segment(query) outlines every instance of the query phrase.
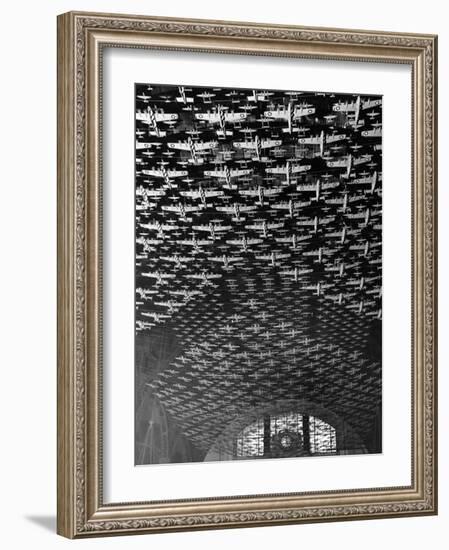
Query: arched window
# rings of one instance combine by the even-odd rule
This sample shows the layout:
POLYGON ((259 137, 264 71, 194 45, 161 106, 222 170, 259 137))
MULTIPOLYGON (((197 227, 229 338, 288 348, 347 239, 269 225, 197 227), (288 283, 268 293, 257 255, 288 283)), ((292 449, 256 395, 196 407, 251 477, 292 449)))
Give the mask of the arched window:
POLYGON ((300 456, 337 454, 337 444, 336 429, 319 418, 296 412, 288 412, 283 414, 269 415, 264 415, 241 430, 236 436, 234 454, 236 458, 242 458, 300 456))

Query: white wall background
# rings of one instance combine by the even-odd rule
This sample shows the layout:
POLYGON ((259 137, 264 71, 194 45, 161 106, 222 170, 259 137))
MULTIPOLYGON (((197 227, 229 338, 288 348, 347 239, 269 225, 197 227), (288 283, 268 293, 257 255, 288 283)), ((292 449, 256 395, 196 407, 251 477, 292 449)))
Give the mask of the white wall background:
POLYGON ((0 492, 3 548, 61 549, 73 544, 80 548, 143 548, 152 545, 160 550, 179 548, 214 549, 255 547, 266 549, 283 544, 292 548, 313 546, 318 549, 327 546, 349 550, 403 547, 412 550, 428 547, 437 550, 446 548, 449 531, 449 439, 446 435, 449 418, 448 338, 444 336, 449 327, 445 305, 448 299, 449 257, 445 237, 449 232, 449 216, 445 215, 448 202, 448 165, 444 162, 449 146, 448 115, 449 71, 447 15, 444 2, 409 0, 406 5, 385 0, 365 3, 355 0, 325 0, 307 4, 285 0, 263 3, 259 0, 229 0, 225 2, 168 0, 162 3, 140 2, 136 0, 71 0, 28 2, 17 0, 2 5, 0 113, 1 159, 0 239, 1 255, 0 288, 1 380, 0 387, 1 447, 0 492), (440 334, 440 513, 438 517, 371 521, 99 539, 71 542, 55 535, 56 493, 56 108, 56 14, 70 10, 81 10, 220 19, 432 33, 439 33, 440 157, 440 334))

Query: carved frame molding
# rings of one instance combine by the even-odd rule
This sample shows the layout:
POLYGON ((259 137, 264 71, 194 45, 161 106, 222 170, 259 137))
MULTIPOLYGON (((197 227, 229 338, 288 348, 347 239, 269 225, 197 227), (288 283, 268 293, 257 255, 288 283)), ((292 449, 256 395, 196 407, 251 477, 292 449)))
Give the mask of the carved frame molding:
POLYGON ((293 523, 437 514, 437 450, 436 429, 437 275, 436 192, 437 36, 245 23, 70 12, 58 17, 58 533, 71 538, 101 535, 269 525, 293 523), (359 61, 364 62, 407 63, 412 67, 413 178, 412 277, 413 281, 412 390, 412 485, 407 487, 384 488, 274 495, 257 495, 159 502, 104 504, 102 500, 101 323, 101 53, 104 46, 166 49, 359 61))

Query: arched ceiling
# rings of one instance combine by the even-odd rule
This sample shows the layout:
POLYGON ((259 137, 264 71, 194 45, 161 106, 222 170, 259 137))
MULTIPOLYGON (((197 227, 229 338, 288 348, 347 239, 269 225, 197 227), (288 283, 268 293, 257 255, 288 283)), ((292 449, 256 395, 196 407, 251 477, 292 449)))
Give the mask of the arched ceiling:
POLYGON ((238 292, 230 299, 217 289, 209 294, 207 301, 191 302, 162 330, 157 329, 147 337, 141 337, 144 349, 152 350, 153 358, 145 364, 158 370, 147 370, 147 383, 182 429, 198 448, 208 449, 219 436, 231 419, 244 413, 247 409, 278 401, 308 399, 347 419, 359 433, 364 434, 371 427, 373 413, 381 399, 381 363, 377 350, 380 345, 380 324, 303 291, 292 281, 279 281, 277 289, 269 291, 262 280, 248 291, 248 279, 237 281, 238 292))
POLYGON ((189 88, 173 86, 137 85, 136 218, 136 320, 137 367, 148 385, 189 438, 201 449, 209 448, 231 416, 251 405, 283 399, 310 399, 353 421, 354 427, 364 434, 381 399, 381 213, 382 191, 381 138, 381 102, 380 98, 320 93, 189 88))

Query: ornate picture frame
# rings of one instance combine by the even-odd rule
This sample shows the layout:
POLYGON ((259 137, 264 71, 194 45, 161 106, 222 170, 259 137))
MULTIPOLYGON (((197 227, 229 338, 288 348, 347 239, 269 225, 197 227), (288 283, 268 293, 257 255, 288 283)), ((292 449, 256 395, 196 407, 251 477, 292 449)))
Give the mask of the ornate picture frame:
POLYGON ((69 538, 127 534, 273 525, 296 523, 428 515, 437 514, 437 203, 437 36, 429 35, 275 25, 108 14, 72 12, 58 16, 58 463, 58 533, 69 538), (411 481, 410 485, 353 489, 215 496, 203 498, 154 499, 150 491, 145 502, 104 502, 103 391, 103 279, 102 246, 103 240, 102 75, 102 58, 105 48, 196 52, 366 63, 402 64, 411 68, 412 177, 411 186, 411 313, 411 354, 403 359, 411 367, 411 481))

